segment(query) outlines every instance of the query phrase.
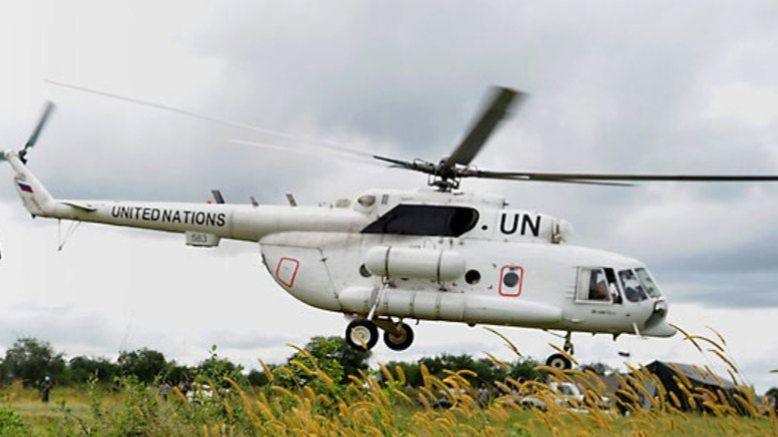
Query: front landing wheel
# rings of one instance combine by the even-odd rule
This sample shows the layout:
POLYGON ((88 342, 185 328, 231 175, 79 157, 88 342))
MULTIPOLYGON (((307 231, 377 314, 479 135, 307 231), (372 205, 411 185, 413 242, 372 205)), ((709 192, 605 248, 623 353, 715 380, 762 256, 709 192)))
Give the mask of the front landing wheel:
POLYGON ((557 353, 552 355, 547 359, 546 364, 547 366, 555 368, 561 370, 568 370, 572 368, 572 362, 565 355, 557 353))
POLYGON ((414 334, 410 326, 404 323, 400 323, 395 327, 395 331, 394 333, 389 330, 385 330, 383 337, 386 346, 391 349, 397 351, 401 351, 407 349, 412 343, 414 339, 414 334))
POLYGON ((362 319, 352 321, 348 326, 347 325, 345 336, 346 341, 349 346, 359 351, 370 350, 375 346, 378 340, 378 330, 376 326, 373 322, 362 319))

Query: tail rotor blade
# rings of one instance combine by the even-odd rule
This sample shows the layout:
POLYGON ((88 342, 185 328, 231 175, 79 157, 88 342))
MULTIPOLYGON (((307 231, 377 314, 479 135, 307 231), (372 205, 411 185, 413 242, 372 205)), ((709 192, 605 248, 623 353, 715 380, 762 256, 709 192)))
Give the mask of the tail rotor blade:
POLYGON ((47 101, 45 105, 44 109, 34 130, 22 150, 27 150, 35 145, 48 119, 54 110, 55 106, 51 101, 47 101))

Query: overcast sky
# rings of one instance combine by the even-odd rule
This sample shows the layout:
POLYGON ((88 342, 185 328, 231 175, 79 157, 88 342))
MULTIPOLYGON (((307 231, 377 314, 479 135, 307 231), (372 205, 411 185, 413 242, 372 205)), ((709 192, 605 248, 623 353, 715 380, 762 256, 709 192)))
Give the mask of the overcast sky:
MULTIPOLYGON (((52 87, 43 78, 64 81, 175 106, 213 116, 401 158, 439 159, 450 151, 471 120, 489 85, 505 85, 531 93, 530 101, 496 135, 476 163, 479 167, 499 170, 730 173, 778 173, 778 5, 774 2, 415 2, 275 2, 140 1, 0 2, 0 144, 15 148, 24 143, 46 98, 59 105, 31 158, 31 168, 57 197, 205 202, 211 188, 220 187, 228 201, 284 202, 283 194, 291 190, 302 204, 349 197, 371 187, 414 188, 424 185, 425 177, 326 156, 256 149, 229 142, 234 139, 270 142, 300 151, 300 143, 52 87)), ((0 185, 0 350, 22 335, 40 336, 68 353, 113 356, 120 350, 148 346, 189 364, 205 358, 210 344, 219 344, 223 354, 254 368, 258 357, 276 363, 291 353, 286 343, 304 343, 311 335, 341 335, 346 323, 342 316, 307 307, 278 288, 261 265, 257 245, 225 242, 215 250, 188 249, 182 236, 83 224, 62 252, 57 252, 57 222, 29 219, 9 182, 0 185)), ((711 325, 723 333, 747 378, 761 389, 777 385, 778 345, 774 338, 778 317, 778 186, 762 184, 717 186, 654 184, 632 189, 467 181, 464 189, 502 194, 515 206, 531 208, 569 219, 577 229, 576 243, 620 252, 647 262, 671 302, 670 320, 699 333, 711 325)), ((412 359, 425 354, 491 351, 510 356, 498 339, 483 330, 452 324, 421 322, 412 349, 398 354, 377 346, 375 360, 412 359)), ((577 334, 576 351, 580 359, 619 365, 618 350, 631 350, 634 362, 664 359, 708 363, 679 338, 645 340, 577 334)), ((556 338, 538 330, 505 329, 521 350, 542 359, 556 338)))

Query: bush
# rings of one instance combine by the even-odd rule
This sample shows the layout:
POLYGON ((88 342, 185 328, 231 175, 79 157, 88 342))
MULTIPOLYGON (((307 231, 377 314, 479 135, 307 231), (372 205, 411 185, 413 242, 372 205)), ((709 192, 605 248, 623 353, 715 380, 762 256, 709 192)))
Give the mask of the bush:
POLYGON ((14 411, 8 408, 0 407, 0 435, 11 437, 32 435, 31 434, 30 430, 19 415, 14 411))

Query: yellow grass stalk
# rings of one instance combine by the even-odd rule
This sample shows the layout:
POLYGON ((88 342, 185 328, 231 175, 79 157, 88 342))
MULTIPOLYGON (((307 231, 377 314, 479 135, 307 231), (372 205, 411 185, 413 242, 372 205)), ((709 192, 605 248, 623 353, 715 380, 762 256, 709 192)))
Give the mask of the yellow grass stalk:
POLYGON ((501 338, 512 351, 519 357, 523 357, 523 356, 516 346, 507 337, 501 333, 492 328, 488 327, 484 327, 484 329, 496 335, 501 338))
POLYGON ((177 386, 172 387, 172 391, 176 398, 178 398, 183 404, 188 405, 189 401, 187 397, 183 394, 177 386))
POLYGON ((702 348, 700 346, 692 336, 684 330, 675 324, 669 323, 670 327, 671 326, 683 334, 684 336, 683 340, 688 340, 694 345, 697 350, 701 353, 703 352, 702 348))
POLYGON ((396 380, 395 379, 392 373, 384 364, 380 364, 380 368, 381 372, 384 376, 389 382, 393 382, 396 380))
POLYGON ((729 359, 722 353, 717 350, 713 349, 707 349, 717 355, 720 359, 726 363, 734 373, 739 374, 739 372, 737 368, 730 359, 729 359))
POLYGON ((397 374, 397 378, 400 383, 404 385, 406 384, 406 377, 403 370, 401 366, 397 365, 395 368, 395 370, 397 374))
POLYGON ((268 379, 268 380, 271 385, 274 381, 274 377, 273 373, 270 368, 262 359, 258 359, 258 361, 263 370, 264 373, 268 379))
POLYGON ((483 353, 495 364, 499 367, 506 371, 510 369, 510 365, 505 362, 504 361, 499 359, 490 353, 486 352, 483 353))
POLYGON ((723 352, 725 351, 724 347, 709 338, 699 335, 692 335, 691 337, 697 340, 700 340, 705 342, 713 346, 720 351, 723 352))

